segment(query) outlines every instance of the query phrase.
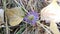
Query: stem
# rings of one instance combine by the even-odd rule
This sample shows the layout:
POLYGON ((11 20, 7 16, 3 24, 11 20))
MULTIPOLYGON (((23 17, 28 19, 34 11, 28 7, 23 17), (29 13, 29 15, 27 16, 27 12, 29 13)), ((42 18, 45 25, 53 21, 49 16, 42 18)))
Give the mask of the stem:
MULTIPOLYGON (((6 27, 6 34, 10 34, 8 33, 8 29, 7 18, 6 14, 5 15, 6 20, 5 18, 6 22, 5 23, 6 27)), ((3 4, 3 8, 6 13, 6 11, 6 0, 2 0, 3 4)))
POLYGON ((47 33, 51 34, 51 33, 48 29, 44 27, 44 25, 39 22, 41 21, 37 22, 38 26, 40 27, 40 26, 44 28, 45 29, 47 33))
POLYGON ((7 21, 7 17, 5 17, 6 19, 6 25, 5 23, 6 27, 6 34, 9 34, 9 30, 7 21))
POLYGON ((17 5, 21 6, 20 3, 19 3, 15 0, 14 1, 17 5))

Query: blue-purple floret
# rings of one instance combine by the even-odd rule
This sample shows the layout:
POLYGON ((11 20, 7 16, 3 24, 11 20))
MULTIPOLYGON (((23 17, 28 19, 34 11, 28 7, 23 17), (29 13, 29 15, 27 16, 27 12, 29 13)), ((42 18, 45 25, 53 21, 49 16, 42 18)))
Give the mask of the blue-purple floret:
POLYGON ((29 15, 28 13, 24 18, 24 22, 25 21, 30 24, 33 25, 35 25, 37 20, 39 19, 39 16, 37 12, 33 11, 29 11, 29 15), (32 15, 33 17, 33 19, 31 21, 28 17, 32 15))

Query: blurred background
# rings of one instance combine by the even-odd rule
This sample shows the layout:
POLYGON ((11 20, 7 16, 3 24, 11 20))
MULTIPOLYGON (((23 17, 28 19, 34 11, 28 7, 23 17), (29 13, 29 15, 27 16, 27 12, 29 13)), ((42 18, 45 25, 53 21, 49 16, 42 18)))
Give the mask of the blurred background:
MULTIPOLYGON (((4 11, 4 7, 6 7, 6 9, 10 9, 12 11, 13 9, 12 8, 15 8, 14 10, 19 8, 15 8, 15 7, 20 7, 20 6, 23 6, 25 10, 24 11, 27 10, 27 11, 30 11, 31 9, 35 11, 39 14, 39 20, 40 20, 40 12, 44 7, 48 6, 51 3, 52 0, 0 0, 0 9, 2 9, 4 11, 3 13, 4 13, 3 15, 3 17, 0 17, 1 20, 3 21, 0 23, 0 34, 47 34, 47 32, 45 32, 45 29, 40 26, 37 26, 37 25, 33 26, 29 24, 27 24, 21 19, 20 20, 22 20, 21 23, 18 24, 18 25, 12 26, 9 24, 9 18, 11 19, 14 19, 15 20, 15 18, 12 18, 8 16, 7 17, 5 13, 7 13, 8 15, 11 15, 7 13, 6 11, 4 11), (7 2, 4 4, 4 2, 7 2), (7 24, 6 24, 7 21, 7 24), (7 5, 5 6, 5 5, 7 5), (4 22, 2 23, 2 22, 4 22)), ((49 23, 46 23, 46 21, 38 21, 41 22, 42 24, 45 25, 49 27, 50 25, 49 23)), ((57 2, 60 5, 60 0, 57 1, 57 2)), ((16 12, 18 14, 15 10, 14 12, 16 12)), ((59 23, 58 26, 60 26, 59 23)), ((14 25, 14 23, 12 25, 14 25)), ((46 29, 49 30, 49 29, 46 29)), ((51 33, 52 34, 52 32, 51 33)), ((9 10, 8 10, 9 11, 9 10)), ((19 10, 18 10, 19 11, 19 10)), ((1 11, 0 12, 1 12, 1 11)), ((1 13, 0 14, 1 14, 1 13)), ((22 13, 23 14, 23 13, 22 13)), ((17 23, 18 23, 18 22, 17 23)))

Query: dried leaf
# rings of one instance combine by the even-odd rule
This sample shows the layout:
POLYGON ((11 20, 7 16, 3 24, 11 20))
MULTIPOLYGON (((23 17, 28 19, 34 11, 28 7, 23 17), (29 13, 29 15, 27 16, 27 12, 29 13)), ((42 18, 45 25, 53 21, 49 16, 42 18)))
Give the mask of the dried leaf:
POLYGON ((50 27, 53 33, 56 34, 60 34, 59 30, 58 29, 57 24, 52 20, 50 24, 50 27))
POLYGON ((23 19, 25 14, 24 13, 22 9, 20 8, 22 7, 14 7, 16 8, 7 9, 6 13, 8 17, 9 21, 9 23, 11 26, 15 26, 19 24, 19 22, 20 24, 23 19))

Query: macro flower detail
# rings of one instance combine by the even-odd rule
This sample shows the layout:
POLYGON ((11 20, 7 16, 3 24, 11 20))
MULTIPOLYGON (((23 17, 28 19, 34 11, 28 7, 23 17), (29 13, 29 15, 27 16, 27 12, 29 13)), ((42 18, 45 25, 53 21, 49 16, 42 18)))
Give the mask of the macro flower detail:
POLYGON ((29 15, 28 13, 24 18, 24 22, 25 21, 30 24, 33 25, 35 25, 37 20, 39 19, 39 16, 37 12, 33 11, 29 11, 29 15))

